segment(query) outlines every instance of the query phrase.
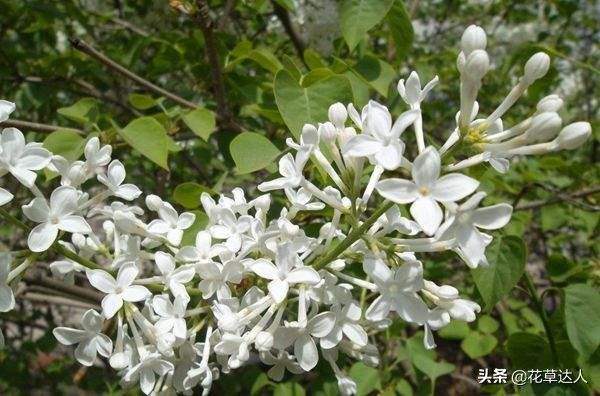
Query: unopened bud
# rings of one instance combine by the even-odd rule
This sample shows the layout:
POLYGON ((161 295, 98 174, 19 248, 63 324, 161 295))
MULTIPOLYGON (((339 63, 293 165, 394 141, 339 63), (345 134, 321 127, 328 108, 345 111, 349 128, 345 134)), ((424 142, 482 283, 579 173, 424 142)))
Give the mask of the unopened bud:
POLYGON ((334 141, 337 136, 337 131, 335 125, 330 122, 325 122, 327 123, 319 124, 319 129, 318 129, 320 137, 326 142, 330 142, 334 141))
POLYGON ((347 111, 345 107, 342 103, 337 102, 329 107, 328 115, 329 119, 335 127, 339 128, 343 128, 348 116, 347 111))
POLYGON ((527 84, 531 84, 536 80, 544 76, 547 72, 549 68, 550 62, 550 58, 546 53, 542 52, 538 52, 529 58, 525 65, 524 70, 524 74, 523 78, 527 84))
POLYGON ((257 335, 255 339, 255 345, 258 351, 269 351, 273 347, 274 339, 273 334, 269 332, 264 331, 260 331, 257 335))
POLYGON ((476 50, 485 50, 487 42, 486 35, 485 31, 480 27, 476 25, 469 25, 465 30, 461 38, 461 48, 464 53, 468 56, 472 52, 476 50))
POLYGON ((147 196, 145 201, 148 208, 153 211, 158 211, 162 204, 162 199, 156 195, 151 194, 147 196))
POLYGON ((544 112, 533 117, 531 124, 525 133, 525 138, 529 143, 534 142, 542 142, 554 138, 558 133, 562 125, 562 118, 555 112, 544 112))
POLYGON ((563 100, 557 94, 553 94, 545 97, 541 99, 538 103, 536 107, 539 113, 548 112, 555 112, 561 109, 563 105, 563 100))
POLYGON ((559 149, 564 149, 569 150, 574 149, 580 146, 590 137, 592 132, 591 125, 587 122, 577 122, 570 124, 563 128, 555 140, 557 144, 559 149))
POLYGON ((465 77, 468 79, 473 80, 480 81, 487 72, 489 68, 489 58, 487 52, 483 50, 475 50, 468 56, 464 67, 465 77))

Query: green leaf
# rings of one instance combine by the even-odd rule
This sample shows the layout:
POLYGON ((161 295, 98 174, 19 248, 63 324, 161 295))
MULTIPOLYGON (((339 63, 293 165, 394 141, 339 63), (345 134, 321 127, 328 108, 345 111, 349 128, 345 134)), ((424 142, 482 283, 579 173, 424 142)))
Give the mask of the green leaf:
POLYGON ((390 10, 386 17, 396 48, 396 55, 399 60, 405 58, 411 47, 414 37, 414 31, 408 14, 404 5, 404 2, 400 0, 396 0, 390 10))
POLYGON ((250 391, 250 395, 253 396, 261 394, 261 390, 265 387, 272 383, 271 382, 266 374, 267 373, 262 372, 256 376, 253 383, 250 391))
POLYGON ((310 69, 312 70, 314 69, 327 67, 327 66, 319 54, 315 51, 309 48, 305 50, 303 54, 304 60, 310 69))
POLYGON ((296 382, 287 382, 285 383, 281 383, 277 384, 274 388, 273 396, 304 396, 305 392, 301 385, 296 382))
POLYGON ((243 132, 235 137, 230 144, 230 153, 235 163, 240 174, 250 173, 262 169, 272 163, 275 158, 280 154, 280 150, 272 144, 270 140, 260 134, 251 132, 243 132))
POLYGON ((371 55, 367 55, 359 60, 358 63, 354 66, 354 70, 359 76, 379 93, 383 96, 387 97, 391 82, 396 78, 396 73, 393 67, 386 62, 381 60, 376 57, 371 55))
POLYGON ((132 93, 128 95, 128 100, 130 104, 134 107, 139 110, 145 110, 153 107, 157 105, 157 103, 155 99, 148 95, 140 94, 136 93, 132 93))
POLYGON ((48 150, 54 154, 63 156, 70 161, 76 161, 83 153, 86 142, 84 138, 78 134, 74 132, 66 130, 56 130, 46 137, 43 142, 43 146, 48 150))
POLYGON ((187 113, 182 116, 183 121, 196 135, 207 141, 209 137, 216 129, 216 121, 215 116, 213 112, 207 109, 202 108, 198 108, 187 113))
POLYGON ((425 349, 422 339, 423 339, 423 332, 417 332, 414 336, 409 339, 406 344, 410 359, 415 368, 422 372, 430 378, 432 382, 432 388, 434 388, 436 379, 441 376, 453 372, 456 367, 452 364, 444 361, 438 362, 435 359, 436 356, 434 351, 425 349))
POLYGON ((377 369, 367 366, 363 362, 358 362, 353 364, 348 373, 351 378, 356 382, 357 388, 356 396, 367 395, 377 389, 381 389, 381 385, 379 372, 377 369))
POLYGON ((465 338, 469 334, 471 330, 466 322, 457 320, 453 320, 447 325, 440 329, 437 333, 439 336, 445 339, 461 340, 465 338))
POLYGON ((199 210, 194 210, 190 212, 195 214, 195 220, 193 224, 189 228, 184 231, 184 233, 181 244, 181 247, 186 246, 191 246, 195 245, 195 241, 197 233, 205 229, 208 222, 208 216, 203 212, 199 210))
POLYGON ((493 333, 497 331, 499 327, 499 323, 489 315, 483 315, 478 318, 478 322, 477 324, 479 331, 483 332, 484 333, 489 334, 493 333))
POLYGON ((472 332, 461 342, 461 347, 463 350, 470 358, 475 359, 487 355, 493 351, 499 341, 492 335, 488 334, 484 334, 477 332, 472 332))
POLYGON ((573 284, 565 288, 565 318, 567 333, 572 345, 579 353, 583 359, 588 359, 600 345, 600 294, 597 290, 586 284, 573 284))
POLYGON ((57 113, 69 119, 78 123, 83 124, 91 122, 95 122, 98 116, 97 100, 93 98, 83 98, 78 101, 72 105, 67 107, 59 108, 57 111, 57 113))
POLYGON ((386 15, 392 6, 395 0, 344 0, 341 5, 340 10, 340 21, 342 34, 350 50, 352 51, 368 31, 380 22, 386 15))
POLYGON ((281 70, 276 74, 274 82, 274 92, 277 105, 280 112, 286 124, 294 136, 298 137, 305 122, 314 124, 326 121, 329 106, 337 102, 346 104, 353 101, 351 85, 346 77, 340 75, 336 75, 325 78, 318 81, 308 87, 302 88, 289 72, 285 70, 281 70))
POLYGON ((504 236, 494 240, 487 253, 488 260, 490 265, 486 267, 479 266, 478 268, 472 270, 473 277, 478 290, 482 297, 487 310, 491 310, 496 303, 516 285, 523 273, 526 261, 526 248, 522 239, 512 236, 504 236))
POLYGON ((522 369, 547 368, 552 366, 552 357, 550 348, 548 342, 542 337, 535 334, 523 332, 518 332, 510 335, 506 345, 506 349, 511 360, 513 368, 522 369))
POLYGON ((309 87, 317 82, 336 74, 328 68, 323 68, 319 68, 313 69, 308 73, 302 77, 300 83, 303 88, 309 87))
POLYGON ((207 192, 210 194, 215 193, 209 188, 193 182, 186 182, 181 184, 180 184, 174 189, 173 194, 173 199, 178 203, 187 209, 194 209, 200 207, 200 197, 203 192, 207 192))
POLYGON ((118 129, 119 134, 130 146, 143 155, 163 168, 168 170, 168 154, 169 150, 168 137, 165 129, 157 120, 151 117, 142 117, 134 120, 122 129, 118 129))

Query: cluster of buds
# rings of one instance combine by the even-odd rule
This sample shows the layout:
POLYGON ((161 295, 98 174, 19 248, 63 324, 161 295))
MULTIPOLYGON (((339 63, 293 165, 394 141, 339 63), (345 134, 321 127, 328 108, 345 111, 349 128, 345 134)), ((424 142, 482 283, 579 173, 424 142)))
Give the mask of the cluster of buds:
MULTIPOLYGON (((29 233, 27 244, 30 253, 21 263, 13 253, 0 255, 0 313, 14 309, 13 287, 43 251, 52 250, 63 258, 50 264, 54 276, 71 283, 75 272, 84 273, 92 287, 102 293, 101 311, 89 310, 81 318, 81 329, 57 327, 53 333, 62 344, 77 345, 74 356, 82 365, 94 365, 99 353, 120 376, 124 387, 138 385, 144 393, 188 392, 200 385, 206 394, 219 374, 241 367, 254 355, 269 367, 268 376, 280 381, 287 370, 295 374, 312 370, 321 358, 332 368, 342 394, 355 394, 357 385, 337 364, 340 352, 373 367, 379 362, 376 334, 389 326, 396 317, 423 329, 425 347, 435 348, 433 331, 448 325, 453 320, 474 321, 480 305, 462 297, 456 288, 426 280, 419 254, 452 250, 471 268, 488 265, 485 252, 493 237, 484 231, 500 229, 509 222, 513 208, 505 203, 482 207, 485 196, 476 179, 456 171, 485 162, 504 172, 512 156, 576 148, 592 133, 588 123, 579 122, 563 127, 557 112, 563 101, 554 94, 541 100, 532 116, 505 131, 500 118, 535 79, 542 77, 550 64, 548 56, 539 52, 526 62, 524 75, 502 103, 486 118, 478 118, 477 92, 489 67, 485 34, 480 27, 469 26, 463 36, 457 65, 461 73, 461 107, 456 118, 456 129, 441 148, 425 145, 421 108, 437 77, 422 88, 417 72, 398 83, 398 92, 410 109, 394 119, 385 106, 372 100, 359 113, 352 104, 332 104, 327 122, 304 126, 298 141, 288 139, 289 152, 279 159, 279 176, 257 185, 262 194, 250 199, 240 187, 216 198, 204 193, 200 200, 209 223, 196 234, 194 245, 182 246, 183 235, 193 229, 195 215, 180 212, 156 195, 145 196, 145 210, 134 203, 143 192, 135 185, 125 183, 125 167, 117 160, 111 160, 112 150, 94 137, 87 141, 83 160, 71 162, 44 149, 40 143, 26 143, 22 133, 14 128, 3 129, 0 139, 0 175, 10 173, 35 196, 21 208, 28 222, 24 222, 0 208, 0 214, 29 233), (48 197, 36 186, 37 172, 45 169, 58 175, 58 185, 48 197), (482 152, 456 163, 444 163, 447 152, 467 143, 482 152), (413 128, 417 143, 416 158, 407 159, 402 135, 413 128), (273 190, 285 204, 279 212, 271 204, 273 190), (316 226, 319 232, 309 233, 307 224, 316 226)), ((0 104, 0 121, 6 120, 15 105, 3 100, 0 104)), ((12 193, 0 188, 0 206, 14 200, 12 193)))

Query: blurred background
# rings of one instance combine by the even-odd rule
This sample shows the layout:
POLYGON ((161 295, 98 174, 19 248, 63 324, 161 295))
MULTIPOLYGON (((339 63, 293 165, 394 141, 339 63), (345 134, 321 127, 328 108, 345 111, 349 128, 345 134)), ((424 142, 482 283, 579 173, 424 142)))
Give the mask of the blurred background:
MULTIPOLYGON (((54 151, 72 159, 81 155, 85 136, 96 135, 114 146, 114 157, 123 160, 131 178, 145 192, 158 194, 183 208, 199 212, 198 196, 201 192, 220 193, 242 184, 252 196, 255 184, 275 170, 272 163, 259 164, 254 173, 239 168, 230 142, 244 130, 265 135, 277 148, 284 149, 290 126, 290 98, 278 97, 274 74, 284 69, 294 76, 309 75, 316 81, 330 75, 345 76, 355 105, 361 108, 371 97, 388 105, 395 116, 406 109, 395 88, 397 81, 417 69, 423 83, 438 75, 441 80, 424 106, 424 125, 431 144, 441 145, 452 130, 459 103, 456 57, 463 28, 476 23, 486 30, 492 69, 486 76, 478 100, 484 113, 499 104, 521 74, 523 64, 530 55, 543 49, 553 58, 551 68, 503 119, 507 126, 526 118, 541 98, 555 92, 566 101, 561 113, 564 123, 585 119, 593 125, 594 137, 579 150, 520 160, 504 175, 486 166, 474 170, 492 201, 511 202, 517 209, 504 234, 525 239, 529 254, 526 266, 549 314, 567 367, 583 368, 590 383, 560 388, 526 387, 518 391, 525 394, 586 394, 600 389, 600 351, 583 361, 567 340, 561 286, 579 283, 600 285, 598 230, 600 190, 598 155, 599 38, 600 3, 589 1, 565 0, 542 1, 462 1, 371 1, 370 7, 387 9, 380 21, 359 38, 351 51, 344 39, 347 1, 317 0, 200 1, 207 13, 198 13, 197 4, 184 1, 0 0, 0 97, 17 103, 13 124, 54 151), (149 139, 162 139, 160 147, 144 148, 129 140, 119 129, 135 131, 131 123, 146 116, 155 119, 149 139)), ((478 384, 475 373, 482 367, 533 367, 543 359, 543 344, 534 344, 544 333, 542 322, 523 284, 471 324, 449 326, 438 333, 436 351, 423 351, 419 334, 399 321, 380 337, 382 358, 379 370, 348 361, 345 367, 359 384, 359 394, 382 393, 388 395, 435 394, 450 395, 515 393, 513 386, 478 384), (508 339, 515 333, 531 333, 533 350, 508 348, 508 339)), ((72 359, 72 351, 57 344, 50 330, 57 325, 71 325, 85 307, 98 306, 92 294, 69 305, 39 296, 63 294, 37 277, 22 284, 16 310, 0 316, 8 347, 0 352, 0 394, 125 394, 112 370, 101 364, 85 370, 72 359)), ((304 376, 286 377, 283 385, 270 382, 257 362, 215 382, 213 394, 337 395, 336 380, 325 365, 304 376)), ((426 278, 458 285, 469 297, 482 302, 470 275, 452 254, 430 256, 425 260, 426 278)), ((23 245, 23 235, 0 223, 0 251, 23 245)), ((407 135, 407 150, 415 150, 412 134, 407 135)), ((329 103, 315 103, 324 117, 329 103)), ((42 264, 39 269, 44 280, 49 273, 42 264)), ((3 186, 14 192, 16 185, 3 186)))

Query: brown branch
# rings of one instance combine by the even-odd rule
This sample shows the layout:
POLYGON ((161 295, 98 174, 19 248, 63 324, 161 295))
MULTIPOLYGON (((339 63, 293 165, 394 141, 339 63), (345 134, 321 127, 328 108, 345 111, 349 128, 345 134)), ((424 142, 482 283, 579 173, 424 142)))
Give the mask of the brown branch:
POLYGON ((26 130, 30 130, 38 132, 45 132, 49 133, 53 132, 57 130, 65 130, 73 132, 82 135, 85 133, 84 131, 79 129, 39 123, 20 120, 11 119, 0 123, 0 127, 13 127, 26 130))
POLYGON ((74 307, 79 308, 88 309, 90 308, 94 309, 98 309, 99 305, 76 300, 63 297, 44 294, 27 292, 19 298, 23 299, 28 300, 34 303, 40 303, 48 305, 61 305, 74 307))
POLYGON ((23 279, 26 283, 43 286, 52 289, 56 290, 88 300, 97 303, 102 300, 103 295, 90 289, 74 285, 69 285, 65 283, 40 274, 34 275, 27 274, 23 279))
POLYGON ((109 68, 126 77, 144 87, 148 90, 170 99, 177 103, 189 108, 195 109, 199 106, 187 100, 158 86, 134 73, 123 66, 117 63, 100 52, 93 47, 82 40, 77 38, 68 39, 74 48, 90 56, 103 64, 109 68))
POLYGON ((207 60, 210 65, 213 95, 217 104, 217 113, 218 117, 225 127, 229 127, 236 132, 240 132, 241 128, 238 124, 234 122, 230 109, 227 102, 225 86, 223 78, 223 73, 214 37, 214 24, 209 14, 210 10, 208 4, 205 0, 197 0, 197 11, 194 16, 198 23, 203 34, 205 43, 207 60))
MULTIPOLYGON (((564 201, 571 202, 575 199, 584 197, 596 194, 600 192, 600 186, 596 186, 594 187, 570 194, 556 194, 551 198, 546 200, 542 200, 534 201, 517 206, 514 210, 527 210, 534 209, 548 205, 564 201)), ((598 207, 591 207, 590 210, 598 210, 598 207)))
POLYGON ((305 65, 304 56, 305 44, 299 34, 297 33, 292 24, 288 11, 274 0, 272 0, 272 4, 274 9, 274 12, 282 24, 292 43, 299 57, 305 65))

